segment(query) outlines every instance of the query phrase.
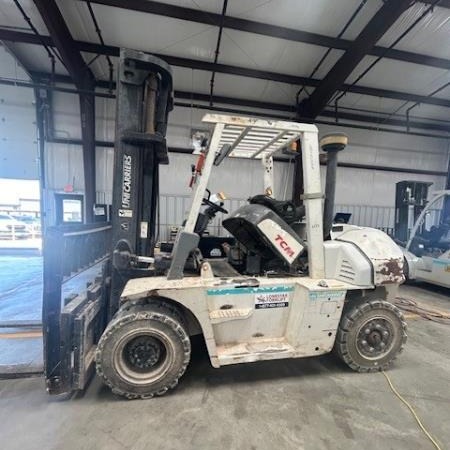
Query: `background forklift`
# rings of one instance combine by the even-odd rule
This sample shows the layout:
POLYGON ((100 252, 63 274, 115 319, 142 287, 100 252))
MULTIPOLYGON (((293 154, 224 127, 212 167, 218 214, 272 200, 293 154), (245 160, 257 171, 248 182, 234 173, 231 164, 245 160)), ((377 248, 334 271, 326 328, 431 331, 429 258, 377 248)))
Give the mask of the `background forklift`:
POLYGON ((396 242, 404 248, 405 264, 405 274, 408 280, 423 281, 450 289, 450 190, 434 191, 428 201, 428 191, 432 183, 413 181, 403 181, 396 184, 396 206, 395 235, 396 242))
POLYGON ((171 102, 171 69, 163 62, 145 54, 122 50, 119 67, 112 223, 108 252, 104 256, 103 276, 90 285, 86 295, 81 294, 62 303, 60 290, 44 285, 45 367, 48 391, 54 395, 84 388, 95 365, 99 376, 117 394, 130 398, 145 398, 163 394, 176 385, 189 364, 191 348, 190 335, 203 334, 212 366, 285 358, 313 356, 335 351, 354 370, 366 372, 385 369, 402 349, 406 339, 406 325, 400 311, 389 302, 403 279, 403 255, 397 245, 382 231, 343 224, 332 225, 337 156, 347 143, 345 135, 331 135, 322 139, 321 146, 328 154, 325 209, 323 213, 317 129, 314 125, 208 114, 202 120, 213 127, 209 146, 201 150, 197 164, 190 211, 170 254, 154 254, 159 163, 167 162, 167 150, 164 139, 171 102), (248 204, 231 213, 223 222, 223 226, 236 240, 225 259, 208 259, 198 250, 199 232, 212 214, 225 212, 220 204, 212 201, 206 194, 211 171, 227 157, 261 159, 265 194, 251 197, 248 204), (304 185, 302 207, 273 198, 273 154, 295 142, 301 141, 304 185))

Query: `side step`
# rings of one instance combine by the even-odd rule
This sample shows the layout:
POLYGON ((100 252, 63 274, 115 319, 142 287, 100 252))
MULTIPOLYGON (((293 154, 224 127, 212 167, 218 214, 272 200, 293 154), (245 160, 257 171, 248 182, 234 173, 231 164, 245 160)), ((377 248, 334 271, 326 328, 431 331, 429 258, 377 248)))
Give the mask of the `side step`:
POLYGON ((210 319, 212 324, 216 324, 221 323, 232 320, 247 319, 253 313, 253 308, 246 308, 238 309, 232 308, 234 309, 220 309, 211 311, 209 314, 210 319))
POLYGON ((277 339, 270 339, 260 340, 253 342, 238 344, 230 346, 218 346, 217 349, 218 360, 221 365, 236 364, 246 362, 254 362, 262 360, 290 358, 295 355, 295 348, 287 342, 285 338, 279 338, 277 339))

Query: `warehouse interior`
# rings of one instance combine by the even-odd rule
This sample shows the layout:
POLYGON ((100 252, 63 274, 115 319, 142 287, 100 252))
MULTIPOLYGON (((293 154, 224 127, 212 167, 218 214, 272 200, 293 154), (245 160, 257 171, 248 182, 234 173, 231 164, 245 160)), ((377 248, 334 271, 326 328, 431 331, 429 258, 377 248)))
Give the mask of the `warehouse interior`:
MULTIPOLYGON (((450 141, 450 4, 449 0, 132 0, 0 0, 0 347, 0 432, 4 449, 68 448, 241 449, 447 448, 450 441, 449 401, 450 383, 450 141), (183 376, 154 391, 128 391, 107 375, 104 365, 109 330, 132 308, 143 314, 157 303, 140 304, 140 288, 146 298, 161 297, 159 306, 186 329, 190 358, 179 371, 183 376), (372 319, 374 328, 399 338, 367 346, 361 327, 355 338, 365 349, 397 348, 385 365, 366 355, 371 368, 348 361, 346 321, 355 322, 366 304, 375 310, 379 300, 392 312, 372 319), (319 314, 336 315, 336 325, 327 325, 323 347, 301 327, 300 346, 289 352, 296 315, 307 318, 307 305, 319 292, 334 292, 338 310, 319 314), (256 206, 271 210, 289 253, 298 242, 301 255, 292 262, 277 253, 257 223, 245 237, 243 215, 256 206), (125 158, 131 147, 145 158, 132 168, 134 216, 124 210, 125 158), (331 249, 340 242, 357 247, 357 255, 371 270, 349 265, 352 279, 338 271, 340 253, 331 249), (213 307, 233 284, 256 303, 248 309, 247 298, 213 307), (139 83, 125 80, 127 71, 157 73, 145 78, 142 91, 132 91, 139 83), (298 228, 275 208, 303 208, 298 228), (264 298, 266 284, 282 293, 263 310, 258 298, 264 298), (199 278, 207 306, 195 308, 201 301, 188 290, 199 278), (148 131, 150 98, 154 100, 155 127, 148 131), (284 356, 275 353, 282 336, 289 341, 284 356), (284 320, 284 328, 268 345, 268 335, 284 320), (267 253, 278 258, 278 265, 263 263, 267 253), (200 241, 180 256, 194 234, 200 241), (214 257, 226 264, 225 272, 216 271, 214 257), (386 258, 385 268, 378 270, 373 258, 386 258), (265 349, 249 355, 248 347, 265 344, 265 349), (200 233, 197 226, 206 211, 208 221, 200 233), (235 245, 246 257, 233 257, 235 245), (327 229, 327 211, 335 218, 327 229), (351 301, 362 307, 352 314, 351 301), (361 237, 342 237, 348 231, 361 237)), ((154 357, 170 359, 169 347, 157 351, 152 336, 146 349, 154 357)), ((147 368, 138 368, 140 388, 147 368)))

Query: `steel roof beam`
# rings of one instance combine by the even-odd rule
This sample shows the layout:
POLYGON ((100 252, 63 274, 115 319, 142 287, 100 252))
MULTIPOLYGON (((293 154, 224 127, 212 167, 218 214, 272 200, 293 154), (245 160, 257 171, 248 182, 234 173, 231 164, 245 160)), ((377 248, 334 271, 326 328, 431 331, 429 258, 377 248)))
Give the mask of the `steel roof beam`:
MULTIPOLYGON (((56 47, 62 58, 70 75, 73 79, 76 85, 81 88, 84 85, 94 82, 94 76, 84 61, 75 44, 70 32, 58 7, 55 0, 33 0, 50 34, 52 41, 52 45, 56 47)), ((47 45, 51 45, 49 42, 47 45)))
MULTIPOLYGON (((226 16, 223 24, 224 28, 247 32, 266 36, 342 50, 346 50, 351 47, 352 41, 304 31, 234 17, 226 16)), ((93 3, 130 10, 184 20, 207 25, 220 26, 221 14, 202 11, 196 9, 177 6, 149 0, 129 0, 125 2, 121 0, 89 0, 93 3)), ((383 55, 387 58, 418 64, 441 68, 450 69, 450 60, 399 50, 390 50, 386 53, 387 48, 380 46, 374 46, 368 54, 375 56, 383 55)), ((441 0, 442 6, 447 4, 450 8, 450 0, 441 0)))
MULTIPOLYGON (((439 98, 435 98, 413 94, 404 93, 393 91, 387 91, 380 89, 354 86, 355 89, 350 91, 350 92, 381 97, 389 96, 387 98, 397 99, 400 100, 417 101, 421 103, 426 103, 444 107, 450 107, 450 100, 439 98)), ((71 83, 71 78, 63 75, 54 74, 54 82, 65 83, 71 83)), ((50 73, 35 72, 31 71, 32 76, 36 76, 40 79, 50 81, 50 73)), ((96 87, 104 89, 109 89, 110 85, 108 81, 104 80, 96 80, 96 87)), ((290 111, 296 108, 293 106, 285 106, 290 111)), ((221 98, 220 96, 215 96, 216 99, 221 98)), ((295 81, 290 84, 297 84, 295 81)), ((116 87, 113 83, 113 89, 116 87)), ((262 78, 266 80, 270 78, 262 78)), ((263 102, 267 105, 269 103, 263 102)))
MULTIPOLYGON (((253 108, 271 111, 290 113, 294 115, 296 108, 291 105, 253 100, 232 97, 213 95, 213 102, 216 104, 229 105, 253 108)), ((341 119, 392 126, 407 127, 408 121, 393 117, 386 118, 370 115, 347 112, 340 110, 338 113, 337 118, 341 119)), ((210 99, 210 95, 208 94, 191 92, 187 91, 175 90, 173 95, 177 99, 209 103, 210 99)), ((438 123, 418 121, 409 121, 410 128, 418 128, 450 133, 450 126, 438 123)), ((36 72, 32 72, 34 79, 44 82, 50 80, 50 74, 36 72)), ((58 83, 70 83, 69 77, 58 75, 53 80, 58 83)), ((334 111, 325 110, 320 113, 321 116, 337 119, 334 111)), ((106 81, 102 81, 101 87, 106 88, 108 85, 106 81)), ((308 118, 301 118, 307 121, 308 118)))
MULTIPOLYGON (((289 105, 259 101, 236 98, 221 96, 213 96, 214 104, 227 104, 237 106, 241 106, 269 110, 288 112, 293 112, 293 107, 289 105)), ((396 118, 386 118, 361 114, 338 111, 338 119, 342 119, 361 122, 387 125, 392 126, 407 127, 407 121, 396 118)), ((450 133, 450 126, 437 123, 432 123, 417 121, 409 121, 410 128, 418 128, 450 133)), ((206 94, 195 93, 183 91, 175 91, 174 96, 179 99, 201 101, 205 102, 209 101, 209 96, 206 94)), ((336 115, 334 111, 324 110, 318 115, 335 119, 336 115)), ((299 119, 308 120, 308 118, 302 117, 299 119)))
MULTIPOLYGON (((171 65, 181 67, 189 68, 197 70, 210 71, 214 69, 220 73, 252 78, 267 80, 296 85, 304 85, 316 87, 320 84, 321 80, 311 78, 235 66, 223 64, 214 65, 213 63, 204 61, 152 53, 156 56, 161 58, 171 65)), ((430 97, 403 92, 364 86, 352 86, 345 84, 341 87, 350 93, 408 101, 445 107, 450 107, 450 100, 436 97, 430 97)), ((79 51, 112 56, 119 56, 119 47, 108 45, 104 45, 81 41, 74 41, 79 51)), ((41 41, 33 34, 14 31, 0 28, 0 40, 26 43, 30 44, 41 45, 41 41)), ((50 46, 54 46, 52 39, 48 36, 42 36, 43 41, 50 46)))
MULTIPOLYGON (((441 0, 437 6, 440 7, 450 9, 450 0, 441 0)), ((422 3, 428 4, 432 5, 434 2, 434 0, 418 0, 422 3)))
POLYGON ((302 101, 299 106, 299 115, 306 117, 314 118, 319 114, 332 98, 336 91, 341 90, 345 81, 363 59, 370 51, 376 43, 405 11, 412 5, 411 0, 387 0, 380 8, 341 57, 331 69, 314 91, 310 97, 302 101))

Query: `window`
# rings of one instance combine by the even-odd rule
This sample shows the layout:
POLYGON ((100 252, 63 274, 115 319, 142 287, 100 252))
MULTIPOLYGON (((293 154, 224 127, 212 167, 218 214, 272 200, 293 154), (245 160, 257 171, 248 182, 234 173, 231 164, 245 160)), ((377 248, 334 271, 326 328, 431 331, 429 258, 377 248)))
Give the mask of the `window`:
POLYGON ((84 219, 83 214, 84 205, 83 204, 83 195, 61 194, 55 194, 56 208, 56 221, 58 225, 63 224, 76 224, 83 223, 84 219))
POLYGON ((63 222, 82 222, 82 200, 74 199, 63 199, 63 222))

